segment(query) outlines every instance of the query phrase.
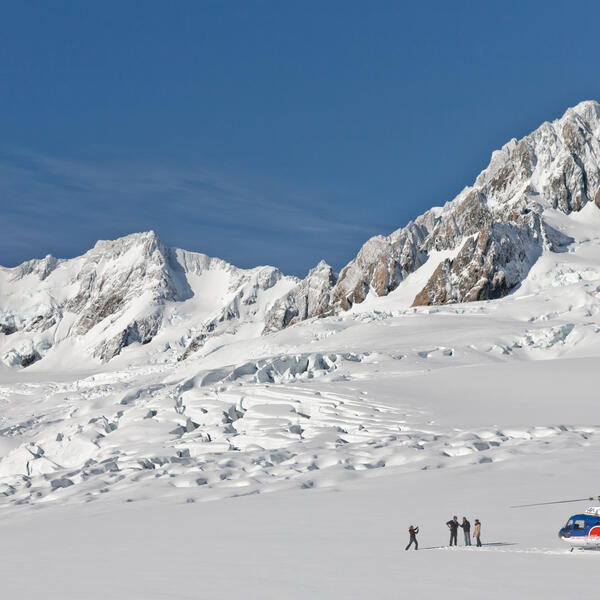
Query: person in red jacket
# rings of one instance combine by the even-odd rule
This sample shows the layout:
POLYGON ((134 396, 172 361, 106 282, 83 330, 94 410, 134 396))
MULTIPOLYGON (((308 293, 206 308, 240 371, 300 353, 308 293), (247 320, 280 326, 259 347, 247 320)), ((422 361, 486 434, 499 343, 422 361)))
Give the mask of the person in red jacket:
POLYGON ((410 547, 414 542, 415 546, 415 550, 418 550, 418 543, 416 537, 417 533, 418 535, 419 530, 418 526, 414 527, 411 525, 408 530, 409 531, 410 539, 409 543, 405 549, 405 550, 409 550, 410 547))

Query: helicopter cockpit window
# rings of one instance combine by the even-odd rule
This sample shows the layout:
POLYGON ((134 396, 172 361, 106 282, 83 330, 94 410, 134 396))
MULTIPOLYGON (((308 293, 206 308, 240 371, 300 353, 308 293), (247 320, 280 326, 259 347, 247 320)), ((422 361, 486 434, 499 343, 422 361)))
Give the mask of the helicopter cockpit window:
POLYGON ((576 520, 573 528, 575 530, 581 530, 585 529, 585 521, 583 520, 576 520))
POLYGON ((569 520, 566 525, 564 529, 571 530, 573 526, 573 520, 569 520))

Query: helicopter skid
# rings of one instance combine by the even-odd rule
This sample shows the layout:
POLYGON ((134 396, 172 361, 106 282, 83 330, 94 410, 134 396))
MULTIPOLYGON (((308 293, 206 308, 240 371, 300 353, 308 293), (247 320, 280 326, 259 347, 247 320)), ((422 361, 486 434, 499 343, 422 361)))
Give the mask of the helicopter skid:
POLYGON ((561 537, 561 541, 562 540, 570 544, 574 548, 589 549, 593 549, 600 550, 600 537, 595 536, 591 538, 587 537, 577 539, 573 537, 561 537))

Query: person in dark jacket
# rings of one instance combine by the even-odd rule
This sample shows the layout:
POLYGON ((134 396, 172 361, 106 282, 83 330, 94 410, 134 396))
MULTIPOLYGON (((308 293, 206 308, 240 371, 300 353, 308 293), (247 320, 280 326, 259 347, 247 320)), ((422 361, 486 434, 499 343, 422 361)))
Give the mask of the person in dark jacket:
POLYGON ((465 546, 471 546, 470 527, 470 523, 464 515, 462 521, 462 522, 459 526, 463 529, 465 542, 465 546))
POLYGON ((452 546, 453 542, 456 547, 457 543, 457 532, 459 525, 457 518, 455 515, 452 520, 451 520, 446 523, 450 531, 450 546, 452 546))
POLYGON ((409 532, 410 538, 409 544, 406 546, 405 550, 409 550, 410 547, 414 542, 415 546, 415 550, 418 550, 418 543, 416 537, 417 533, 418 535, 419 530, 418 526, 413 528, 412 524, 409 528, 409 532))
POLYGON ((474 532, 474 536, 476 540, 476 544, 478 548, 482 546, 480 538, 481 532, 481 524, 479 520, 480 519, 475 519, 474 532))

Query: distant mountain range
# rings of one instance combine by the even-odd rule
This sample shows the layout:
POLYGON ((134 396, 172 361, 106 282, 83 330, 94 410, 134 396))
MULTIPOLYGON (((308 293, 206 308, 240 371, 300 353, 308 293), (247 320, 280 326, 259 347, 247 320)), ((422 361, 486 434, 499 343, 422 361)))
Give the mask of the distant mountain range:
POLYGON ((411 303, 415 306, 479 301, 502 297, 521 284, 542 254, 568 251, 572 239, 557 228, 555 215, 572 215, 593 201, 600 209, 600 104, 587 100, 568 110, 559 120, 544 124, 523 139, 509 141, 501 150, 494 152, 487 168, 451 202, 431 209, 391 235, 371 237, 338 275, 322 261, 301 281, 269 266, 245 270, 206 255, 165 247, 154 232, 136 233, 114 241, 101 241, 81 257, 65 260, 48 256, 40 260, 31 260, 13 268, 0 268, 0 368, 22 368, 47 359, 74 364, 108 362, 128 349, 151 343, 158 357, 162 352, 181 361, 221 336, 254 337, 291 326, 302 320, 337 314, 363 302, 369 296, 387 296, 413 274, 421 274, 411 303))

